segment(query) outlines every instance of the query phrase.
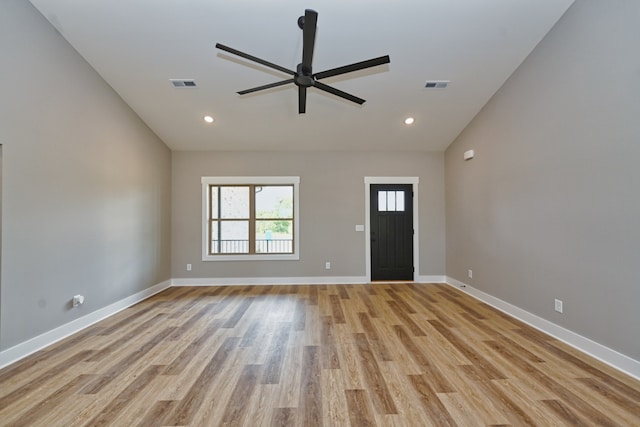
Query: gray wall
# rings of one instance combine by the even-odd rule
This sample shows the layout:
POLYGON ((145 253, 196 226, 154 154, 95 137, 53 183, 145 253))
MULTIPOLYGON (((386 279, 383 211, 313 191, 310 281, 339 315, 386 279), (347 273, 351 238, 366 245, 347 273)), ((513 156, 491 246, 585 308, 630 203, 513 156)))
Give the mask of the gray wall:
POLYGON ((420 256, 419 271, 421 275, 444 275, 445 268, 444 237, 444 153, 263 152, 173 152, 172 225, 172 276, 178 278, 353 276, 365 276, 365 246, 364 233, 355 231, 355 224, 365 224, 364 176, 419 176, 420 256), (253 261, 201 262, 202 208, 200 180, 202 176, 228 176, 300 176, 300 208, 301 214, 300 231, 301 257, 299 261, 275 261, 265 262, 253 261), (194 265, 191 273, 184 270, 187 263, 194 265), (332 263, 331 270, 325 270, 325 260, 332 263))
POLYGON ((3 85, 0 101, 0 141, 3 145, 3 211, 0 349, 5 349, 170 278, 170 221, 171 153, 166 147, 28 2, 21 0, 3 0, 0 5, 0 75, 3 85), (84 294, 87 302, 79 309, 70 309, 70 300, 74 294, 84 294))
POLYGON ((640 269, 640 118, 640 2, 633 0, 611 2, 577 0, 530 56, 446 152, 447 274, 457 279, 638 360, 640 356, 640 269), (554 312, 554 297, 564 301, 564 315, 554 312), (474 148, 477 157, 469 162, 463 161, 463 151, 474 148), (473 269, 473 280, 467 277, 467 269, 473 269))
MULTIPOLYGON (((3 186, 2 181, 3 175, 2 171, 3 159, 2 157, 3 147, 0 140, 0 290, 1 292, 2 286, 2 202, 3 198, 2 193, 3 186)), ((0 308, 2 303, 2 293, 0 292, 0 308)))

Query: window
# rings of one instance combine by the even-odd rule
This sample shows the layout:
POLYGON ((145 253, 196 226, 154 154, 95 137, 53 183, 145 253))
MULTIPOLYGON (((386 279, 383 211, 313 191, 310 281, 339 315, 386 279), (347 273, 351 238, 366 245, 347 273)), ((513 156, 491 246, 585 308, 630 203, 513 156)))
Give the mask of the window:
POLYGON ((295 260, 299 259, 299 238, 298 191, 299 177, 202 177, 203 199, 203 260, 295 260))
POLYGON ((378 211, 380 212, 391 211, 400 212, 405 210, 404 197, 404 191, 378 191, 378 211))

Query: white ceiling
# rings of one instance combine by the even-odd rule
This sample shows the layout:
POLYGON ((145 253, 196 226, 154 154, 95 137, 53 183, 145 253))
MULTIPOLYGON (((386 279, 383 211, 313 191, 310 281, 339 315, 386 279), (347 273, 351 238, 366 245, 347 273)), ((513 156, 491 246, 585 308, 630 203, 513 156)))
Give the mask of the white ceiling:
POLYGON ((30 0, 50 22, 172 150, 444 150, 508 78, 574 1, 571 0, 324 0, 115 0, 30 0), (297 88, 293 84, 240 97, 234 92, 291 77, 216 49, 214 43, 218 42, 293 70, 301 60, 302 34, 296 23, 306 7, 318 11, 318 19, 313 71, 317 72, 389 54, 392 63, 321 81, 368 101, 361 106, 310 87, 308 91, 306 115, 297 114, 297 88), (177 89, 168 81, 173 78, 196 79, 197 89, 177 89), (425 90, 426 80, 451 80, 450 87, 444 90, 425 90), (212 115, 216 122, 207 125, 202 119, 204 115, 212 115), (411 127, 402 123, 406 116, 416 117, 411 127))

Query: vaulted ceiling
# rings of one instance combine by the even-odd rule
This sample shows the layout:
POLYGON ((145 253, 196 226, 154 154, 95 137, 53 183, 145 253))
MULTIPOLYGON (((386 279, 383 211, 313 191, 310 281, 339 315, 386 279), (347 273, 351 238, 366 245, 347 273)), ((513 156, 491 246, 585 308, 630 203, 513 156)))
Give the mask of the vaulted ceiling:
POLYGON ((568 8, 574 0, 353 0, 311 0, 304 2, 293 0, 31 0, 31 2, 165 143, 174 150, 443 150, 448 146, 509 77, 568 8), (308 89, 306 114, 298 114, 298 90, 293 84, 241 96, 235 92, 292 77, 214 48, 218 42, 294 71, 302 56, 302 32, 296 23, 307 7, 318 11, 318 18, 313 70, 320 71, 389 54, 390 64, 325 79, 324 83, 367 100, 362 106, 313 88, 308 89), (194 79, 196 88, 175 88, 170 79, 194 79), (446 89, 425 89, 426 81, 450 81, 446 89), (403 124, 407 116, 416 119, 412 125, 403 124), (216 120, 209 125, 203 119, 207 114, 216 120))

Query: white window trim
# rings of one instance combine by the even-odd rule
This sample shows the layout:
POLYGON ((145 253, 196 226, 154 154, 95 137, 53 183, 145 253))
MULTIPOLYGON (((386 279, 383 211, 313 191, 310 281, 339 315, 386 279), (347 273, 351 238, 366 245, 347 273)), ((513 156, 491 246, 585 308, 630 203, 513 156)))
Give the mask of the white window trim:
POLYGON ((299 260, 300 256, 300 233, 299 186, 300 180, 300 176, 257 176, 253 177, 247 176, 226 176, 222 177, 201 177, 202 191, 202 261, 260 261, 267 260, 271 261, 286 260, 299 260), (209 218, 209 193, 208 189, 209 185, 235 185, 233 184, 244 185, 250 184, 259 185, 293 185, 294 195, 294 254, 245 254, 211 255, 208 254, 209 218))

